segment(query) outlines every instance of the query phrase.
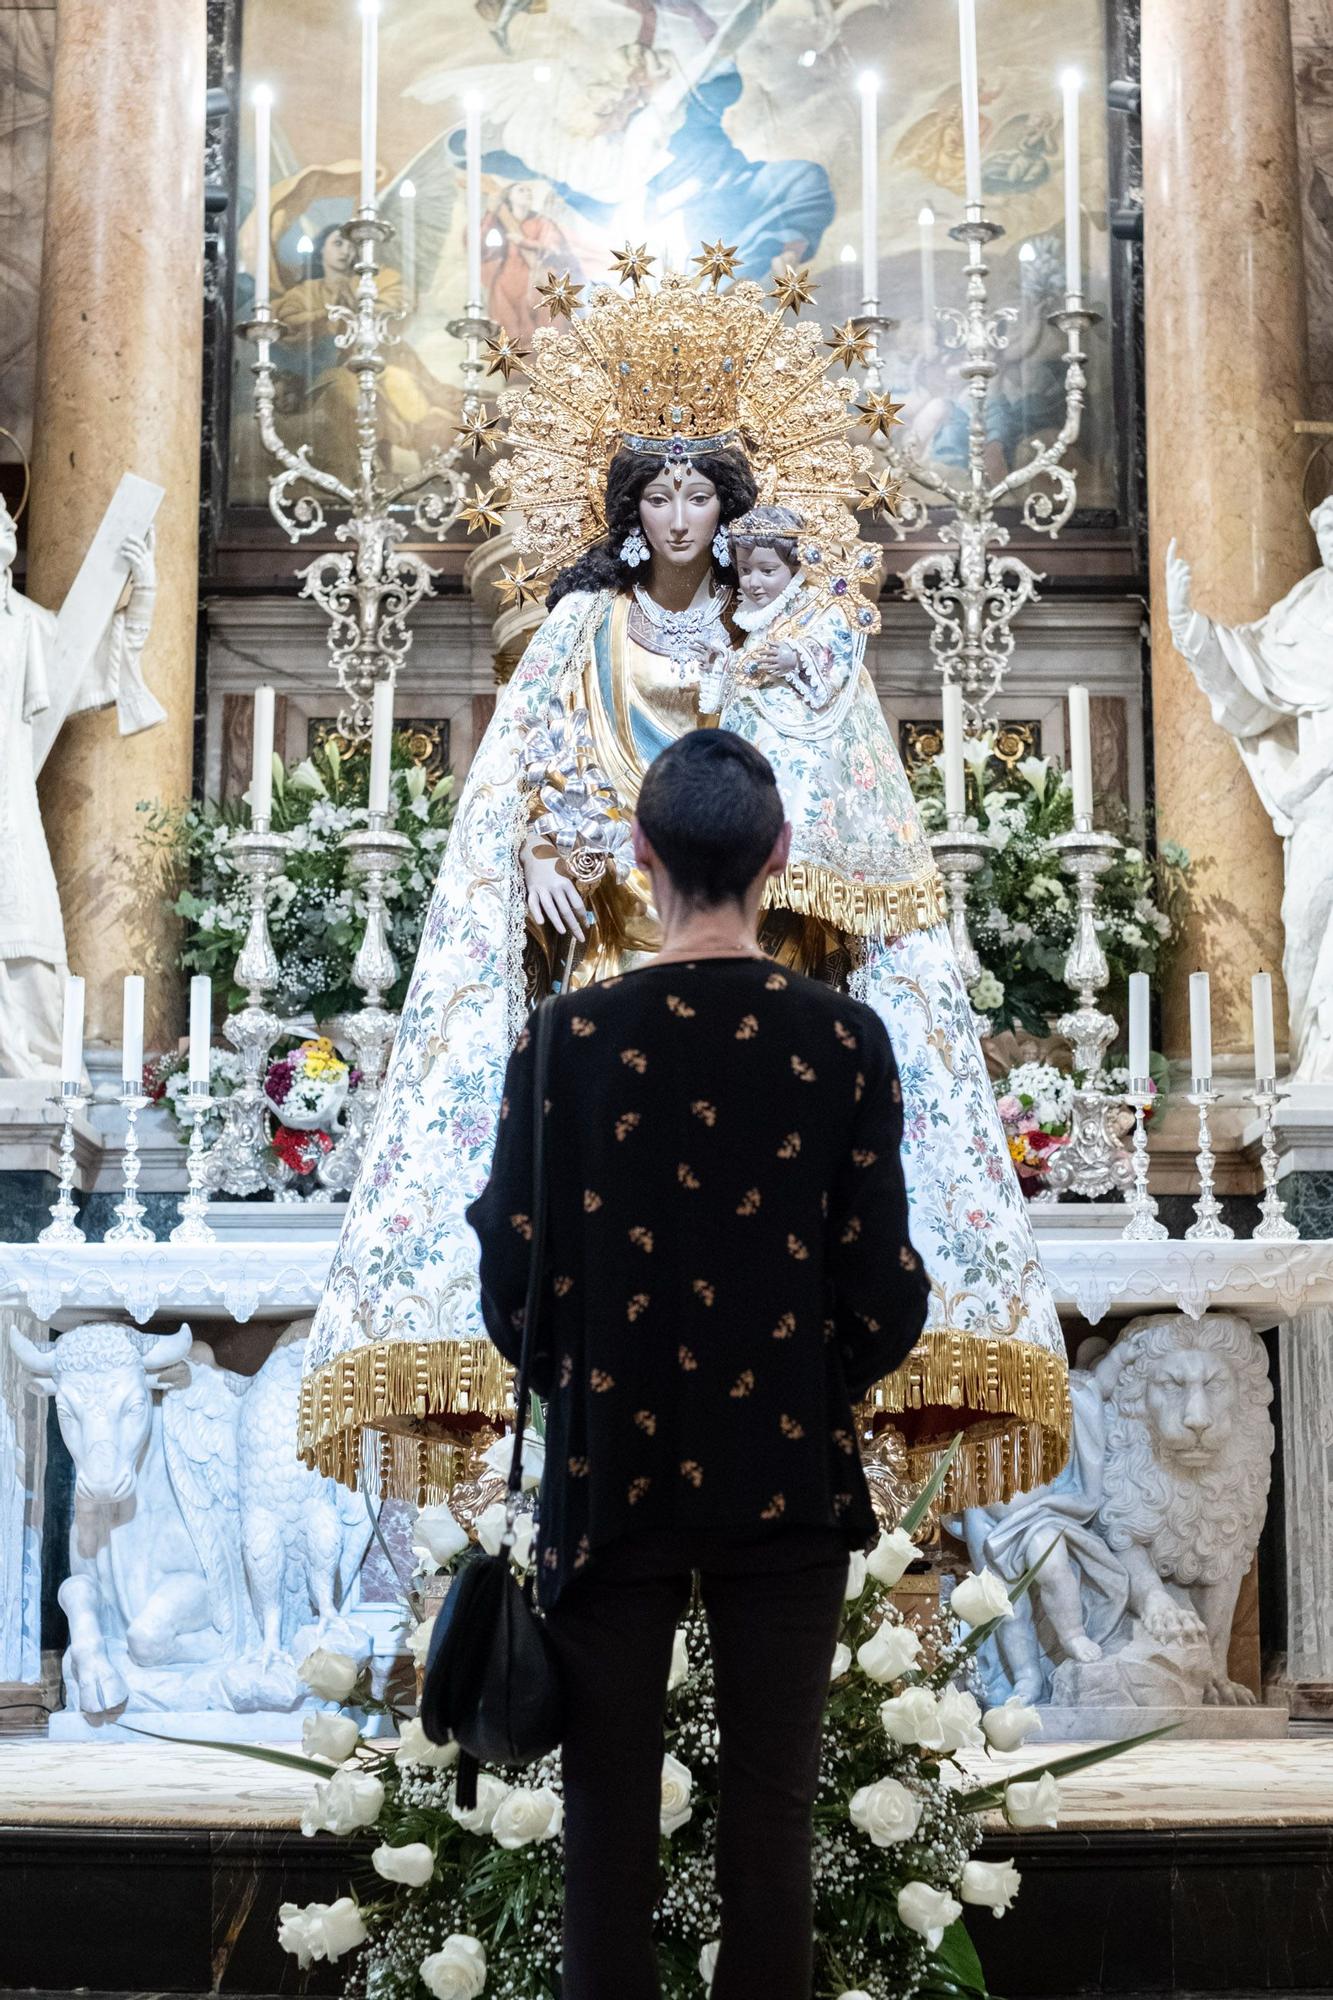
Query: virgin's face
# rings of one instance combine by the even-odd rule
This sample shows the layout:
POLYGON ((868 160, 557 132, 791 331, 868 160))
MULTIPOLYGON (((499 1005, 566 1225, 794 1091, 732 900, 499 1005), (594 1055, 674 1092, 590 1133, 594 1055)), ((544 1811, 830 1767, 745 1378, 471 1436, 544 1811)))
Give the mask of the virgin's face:
POLYGON ((720 521, 720 504, 714 483, 700 473, 683 466, 658 473, 645 488, 640 498, 639 511, 643 531, 653 555, 674 566, 688 567, 706 554, 720 521))

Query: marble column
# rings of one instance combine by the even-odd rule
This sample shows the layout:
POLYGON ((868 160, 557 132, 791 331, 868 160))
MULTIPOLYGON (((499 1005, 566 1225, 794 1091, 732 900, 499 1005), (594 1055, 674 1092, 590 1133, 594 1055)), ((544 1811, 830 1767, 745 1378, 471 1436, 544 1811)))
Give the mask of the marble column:
POLYGON ((1310 568, 1314 551, 1300 496, 1304 447, 1292 432, 1305 407, 1306 328, 1289 10, 1277 0, 1142 0, 1142 44, 1148 452, 1153 659, 1153 726, 1159 835, 1184 844, 1198 864, 1195 915, 1164 1004, 1167 1054, 1188 1049, 1187 974, 1200 965, 1213 973, 1215 1048, 1225 1054, 1250 1047, 1249 976, 1257 967, 1280 968, 1282 860, 1279 843, 1229 737, 1215 727, 1188 665, 1171 645, 1162 572, 1171 536, 1194 567, 1195 599, 1207 612, 1234 624, 1259 616, 1310 568))
POLYGON ((1287 1609, 1287 1672, 1294 1715, 1333 1718, 1333 1311, 1323 1306, 1300 1315, 1280 1328, 1279 1340, 1284 1478, 1287 1609))
POLYGON ((128 969, 149 974, 147 1043, 159 1046, 178 1029, 173 923, 146 866, 137 802, 188 797, 192 765, 197 608, 206 10, 195 0, 60 0, 57 18, 50 161, 42 281, 28 587, 36 602, 59 608, 123 472, 131 469, 167 489, 157 520, 158 596, 143 664, 146 681, 168 710, 167 722, 133 737, 120 738, 114 711, 76 716, 66 723, 42 773, 41 803, 63 906, 70 963, 86 977, 88 1039, 113 1040, 119 1032, 120 981, 128 969))

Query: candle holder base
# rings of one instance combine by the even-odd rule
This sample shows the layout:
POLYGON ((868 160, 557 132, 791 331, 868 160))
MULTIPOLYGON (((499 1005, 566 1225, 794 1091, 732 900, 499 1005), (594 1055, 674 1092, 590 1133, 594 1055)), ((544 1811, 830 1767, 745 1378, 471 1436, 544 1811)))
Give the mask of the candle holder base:
POLYGON ((201 1247, 215 1243, 218 1239, 207 1220, 208 1194, 208 1175, 207 1152, 203 1136, 203 1118, 213 1102, 207 1084, 200 1088, 190 1085, 186 1099, 193 1114, 188 1156, 188 1191, 178 1205, 179 1221, 170 1233, 169 1241, 182 1245, 201 1247))
POLYGON ((1251 1096, 1263 1119, 1262 1161, 1264 1190, 1261 1206, 1261 1220, 1252 1233, 1255 1239, 1267 1241, 1286 1241, 1299 1240, 1300 1230, 1286 1218, 1284 1202, 1277 1193, 1277 1173, 1278 1161, 1274 1129, 1274 1119, 1278 1093, 1275 1087, 1266 1088, 1261 1085, 1251 1096))
POLYGON ((1131 1210, 1130 1219, 1121 1233, 1122 1241, 1167 1241, 1170 1232, 1157 1218, 1157 1206, 1148 1188, 1149 1163, 1146 1130, 1146 1112, 1152 1100, 1139 1079, 1134 1079, 1126 1099, 1135 1114, 1132 1157, 1133 1188, 1125 1194, 1131 1210))
POLYGON ((1198 1143, 1197 1163, 1200 1181, 1200 1194, 1194 1206, 1195 1221, 1185 1232, 1185 1241, 1221 1241, 1234 1239, 1234 1230, 1220 1219, 1221 1212, 1213 1191, 1213 1171, 1215 1163, 1209 1128, 1209 1107, 1218 1101, 1219 1094, 1213 1090, 1209 1080, 1196 1080, 1196 1087, 1187 1098, 1198 1110, 1198 1143))

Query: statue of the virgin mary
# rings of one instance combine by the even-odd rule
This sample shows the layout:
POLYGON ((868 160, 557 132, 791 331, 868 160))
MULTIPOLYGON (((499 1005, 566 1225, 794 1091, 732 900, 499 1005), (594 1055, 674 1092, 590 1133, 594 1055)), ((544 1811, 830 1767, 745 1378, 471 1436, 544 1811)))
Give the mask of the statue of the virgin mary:
POLYGON ((632 296, 602 288, 580 313, 577 287, 553 278, 543 294, 566 325, 537 333, 525 383, 504 395, 516 548, 553 579, 546 617, 507 684, 469 773, 428 916, 386 1083, 307 1353, 300 1448, 319 1470, 354 1481, 368 1430, 387 1434, 379 1457, 386 1490, 425 1495, 447 1484, 451 1436, 506 1407, 506 1369, 481 1328, 475 1243, 463 1213, 488 1176, 507 1056, 534 997, 563 975, 577 945, 576 981, 606 977, 654 949, 655 916, 623 842, 646 764, 676 734, 717 718, 719 663, 738 656, 728 527, 761 501, 799 519, 806 619, 818 612, 836 694, 828 715, 842 746, 751 713, 745 729, 772 759, 795 832, 791 866, 771 885, 763 939, 775 957, 846 984, 883 1015, 902 1075, 912 1238, 934 1282, 928 1329, 908 1362, 876 1392, 920 1470, 958 1430, 966 1435, 948 1487, 954 1506, 992 1502, 1053 1477, 1065 1459, 1069 1390, 1063 1340, 1005 1143, 947 928, 939 878, 861 653, 879 618, 862 590, 879 565, 851 510, 869 461, 814 321, 783 318, 802 288, 779 285, 772 313, 759 286, 669 277, 653 288, 630 257, 632 296), (583 745, 608 837, 601 881, 589 890, 559 833, 570 740, 583 745))

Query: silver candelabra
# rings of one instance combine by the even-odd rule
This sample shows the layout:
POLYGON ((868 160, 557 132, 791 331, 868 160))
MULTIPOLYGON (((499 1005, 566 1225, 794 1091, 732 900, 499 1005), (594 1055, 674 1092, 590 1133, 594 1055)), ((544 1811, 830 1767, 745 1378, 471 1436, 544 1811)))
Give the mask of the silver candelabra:
POLYGON ((362 1006, 346 1023, 360 1077, 357 1089, 348 1094, 341 1134, 318 1166, 317 1179, 330 1193, 351 1189, 359 1169, 399 1016, 384 1006, 385 995, 397 976, 398 965, 389 943, 386 916, 386 885, 412 847, 409 839, 386 826, 384 814, 371 813, 366 830, 349 832, 341 842, 351 872, 361 877, 365 885, 366 915, 363 936, 352 967, 352 978, 365 997, 362 1006))
POLYGON ((170 1233, 170 1241, 189 1246, 205 1246, 216 1242, 216 1234, 207 1221, 208 1191, 207 1149, 203 1137, 204 1116, 212 1103, 209 1082, 190 1079, 187 1088, 187 1100, 192 1116, 191 1131, 187 1159, 188 1188, 178 1205, 179 1221, 170 1233))
POLYGON ((1135 1169, 1120 1137, 1121 1101, 1107 1090, 1103 1065, 1106 1051, 1117 1032, 1116 1017, 1099 1009, 1095 999, 1109 981, 1109 967, 1096 930, 1096 884, 1113 862, 1121 843, 1112 835, 1094 830, 1089 820, 1077 819, 1074 828, 1050 841, 1065 872, 1075 879, 1078 905, 1074 937, 1065 963, 1064 978, 1074 993, 1078 1006, 1058 1019, 1057 1030, 1072 1042, 1075 1072, 1082 1078, 1073 1095, 1070 1138, 1052 1156, 1046 1179, 1052 1191, 1090 1197, 1129 1188, 1135 1169))
POLYGON ((264 1158, 268 1145, 267 1108, 262 1081, 264 1059, 283 1028, 279 1017, 267 1006, 265 996, 277 983, 279 968, 268 927, 269 885, 283 873, 289 842, 287 836, 272 830, 265 819, 233 837, 231 851, 235 867, 250 880, 250 919, 246 938, 236 964, 236 979, 246 990, 246 1005, 226 1020, 223 1031, 242 1059, 242 1080, 236 1091, 222 1101, 223 1129, 205 1155, 208 1187, 240 1196, 278 1190, 291 1180, 291 1170, 281 1161, 264 1158))
POLYGON ((1276 1078, 1257 1078, 1252 1098, 1261 1115, 1263 1123, 1262 1158, 1264 1193, 1261 1204, 1261 1220, 1252 1233, 1256 1238, 1264 1240, 1294 1240, 1299 1238, 1299 1229, 1286 1218, 1285 1204, 1277 1192, 1278 1157, 1274 1132, 1274 1118, 1278 1096, 1276 1078))
MULTIPOLYGON (((1007 348, 1016 308, 989 309, 985 247, 1005 232, 987 217, 981 204, 968 204, 965 221, 949 233, 968 246, 965 306, 939 309, 944 348, 962 356, 957 368, 968 390, 967 476, 956 480, 871 416, 888 469, 906 489, 888 522, 898 540, 930 522, 932 504, 942 501, 953 513, 938 529, 944 548, 922 556, 905 572, 904 595, 920 604, 931 622, 930 650, 943 679, 961 683, 970 720, 977 722, 1000 686, 1015 644, 1011 624, 1043 578, 1016 555, 996 555, 1011 539, 997 512, 1023 495, 1020 515, 1025 528, 1055 538, 1070 519, 1077 497, 1075 474, 1064 461, 1079 435, 1086 394, 1086 357, 1081 336, 1101 316, 1086 307, 1081 294, 1066 293, 1063 307, 1046 317, 1064 335, 1065 413, 1059 433, 1048 443, 1029 440, 1026 460, 995 482, 986 475, 987 404, 997 367, 995 355, 1007 348)), ((869 312, 858 322, 872 338, 866 385, 873 397, 880 389, 878 334, 892 324, 869 312)))
POLYGON ((369 734, 373 686, 399 668, 412 645, 407 620, 417 604, 434 590, 435 572, 422 558, 400 547, 410 531, 441 542, 465 511, 469 486, 460 460, 470 444, 475 458, 490 447, 494 423, 480 399, 481 342, 499 332, 478 301, 469 301, 462 319, 452 324, 465 340, 463 424, 449 449, 432 451, 415 474, 390 484, 383 478, 380 398, 388 351, 398 337, 390 323, 405 316, 403 309, 386 307, 379 296, 380 248, 395 233, 373 208, 360 209, 344 231, 355 246, 356 300, 328 308, 337 343, 356 382, 355 447, 357 471, 351 483, 313 463, 309 443, 292 450, 280 436, 275 419, 276 379, 272 349, 286 331, 266 301, 239 330, 257 344, 254 367, 256 416, 264 447, 282 468, 270 481, 269 511, 294 543, 320 531, 325 525, 325 499, 349 512, 334 531, 347 550, 319 554, 302 572, 302 595, 315 600, 330 618, 329 651, 339 685, 347 698, 338 726, 348 736, 362 738, 369 734))
POLYGON ((1130 1219, 1121 1233, 1123 1241, 1165 1241, 1169 1232, 1157 1218, 1157 1206, 1149 1192, 1149 1168, 1145 1115, 1153 1100, 1150 1079, 1130 1077, 1125 1100, 1134 1113, 1133 1155, 1133 1191, 1129 1198, 1131 1212, 1130 1219))
POLYGON ((37 1240, 46 1245, 65 1246, 83 1243, 86 1239, 78 1221, 78 1213, 72 1193, 76 1162, 73 1124, 76 1115, 89 1101, 79 1082, 61 1081, 59 1095, 53 1095, 49 1101, 60 1106, 62 1114, 62 1130, 59 1151, 59 1190, 56 1202, 50 1206, 51 1221, 39 1234, 37 1240))
MULTIPOLYGON (((990 842, 985 834, 966 827, 964 814, 950 813, 945 829, 930 835, 930 843, 945 883, 949 909, 950 937, 964 985, 969 990, 979 977, 982 969, 968 926, 968 879, 980 871, 990 850, 990 842)), ((978 1036, 989 1034, 993 1024, 990 1018, 972 1009, 978 1036)))
POLYGON ((149 1102, 136 1081, 122 1081, 120 1103, 126 1119, 126 1134, 122 1168, 123 1194, 114 1211, 118 1219, 106 1233, 106 1242, 154 1242, 153 1232, 142 1220, 146 1211, 137 1194, 140 1170, 137 1127, 138 1112, 149 1102))
POLYGON ((1192 1080, 1189 1102, 1198 1110, 1198 1149, 1196 1160, 1201 1192, 1194 1206, 1195 1221, 1185 1230, 1185 1239, 1192 1241, 1231 1240, 1235 1231, 1222 1221, 1220 1207, 1215 1197, 1213 1171, 1215 1164, 1209 1124, 1209 1108, 1218 1101, 1220 1094, 1215 1090, 1211 1076, 1192 1080))

